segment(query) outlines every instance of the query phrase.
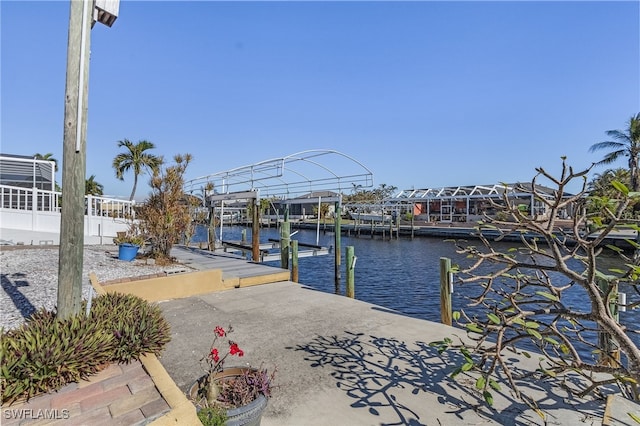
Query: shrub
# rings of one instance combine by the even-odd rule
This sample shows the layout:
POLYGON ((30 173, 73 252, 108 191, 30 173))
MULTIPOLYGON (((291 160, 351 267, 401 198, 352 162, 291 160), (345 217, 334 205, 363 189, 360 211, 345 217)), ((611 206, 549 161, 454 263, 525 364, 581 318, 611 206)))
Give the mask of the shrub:
POLYGON ((40 393, 56 390, 69 383, 84 379, 100 370, 104 365, 114 362, 129 362, 145 353, 158 354, 170 339, 169 325, 162 316, 159 308, 135 296, 116 294, 106 294, 94 298, 90 315, 81 314, 65 319, 56 318, 55 312, 41 310, 36 312, 19 328, 2 332, 0 339, 0 384, 2 388, 2 405, 23 398, 28 399, 40 393))
POLYGON ((151 353, 158 354, 170 340, 170 326, 162 316, 162 312, 158 306, 150 303, 136 296, 117 293, 113 293, 98 297, 93 300, 90 315, 93 321, 103 324, 104 329, 113 334, 115 339, 115 345, 112 356, 111 362, 128 363, 133 359, 137 359, 144 353, 151 353))
POLYGON ((190 154, 174 156, 175 165, 164 165, 155 170, 150 182, 151 193, 148 199, 141 205, 136 208, 136 217, 139 230, 153 241, 150 255, 156 259, 171 259, 170 253, 174 244, 178 242, 192 222, 189 206, 189 197, 183 192, 184 174, 188 165, 193 158, 190 154))
POLYGON ((1 376, 2 386, 2 404, 22 397, 29 398, 37 394, 53 389, 57 389, 71 382, 75 382, 98 371, 103 364, 109 362, 113 352, 115 341, 113 334, 104 329, 102 325, 82 315, 62 320, 56 319, 55 313, 42 310, 33 314, 29 321, 18 328, 2 334, 0 340, 2 372, 1 376))
POLYGON ((507 192, 503 192, 502 206, 489 200, 493 209, 503 208, 502 214, 478 223, 476 234, 482 243, 473 245, 461 240, 456 243, 462 262, 454 268, 458 285, 475 285, 477 290, 465 288, 459 292, 466 294, 474 311, 462 309, 451 316, 465 330, 467 339, 448 338, 430 343, 441 353, 450 349, 460 354, 459 361, 450 376, 455 377, 463 373, 475 379, 466 382, 482 395, 488 406, 493 404, 493 391, 500 391, 499 381, 505 379, 514 395, 529 405, 546 421, 545 413, 537 406, 542 394, 532 392, 535 380, 556 380, 571 397, 607 394, 615 383, 623 396, 636 401, 640 400, 640 348, 636 341, 640 328, 637 322, 619 323, 619 308, 634 309, 640 306, 640 244, 631 237, 624 237, 632 250, 628 253, 605 240, 617 231, 640 230, 638 220, 626 218, 629 206, 640 198, 640 193, 630 191, 622 182, 610 182, 617 193, 616 198, 586 196, 586 176, 591 168, 575 172, 563 159, 561 173, 557 178, 540 167, 529 185, 515 185, 515 193, 529 193, 539 206, 540 214, 528 215, 509 202, 507 192), (523 375, 518 365, 512 362, 514 353, 538 358, 538 369, 531 376, 523 375), (574 211, 570 229, 557 221, 564 211, 574 211), (495 243, 510 235, 521 238, 517 245, 503 246, 495 243), (567 194, 566 189, 576 180, 582 183, 582 189, 574 195, 567 194), (628 287, 629 299, 619 297, 619 289, 628 287), (497 231, 500 235, 494 239, 483 230, 497 231), (586 225, 597 234, 586 234, 581 231, 586 225), (587 214, 588 203, 594 209, 587 214), (538 353, 529 353, 531 347, 538 353))

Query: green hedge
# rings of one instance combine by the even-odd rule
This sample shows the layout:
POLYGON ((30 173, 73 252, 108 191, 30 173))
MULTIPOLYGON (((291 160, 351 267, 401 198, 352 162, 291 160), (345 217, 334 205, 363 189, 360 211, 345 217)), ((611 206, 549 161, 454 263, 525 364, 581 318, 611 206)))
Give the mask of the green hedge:
POLYGON ((87 378, 109 363, 128 363, 146 353, 159 354, 170 338, 170 327, 163 317, 159 307, 135 296, 114 293, 99 296, 93 299, 90 315, 81 314, 68 319, 60 320, 55 317, 55 312, 43 310, 37 311, 19 328, 2 332, 0 339, 0 352, 2 404, 10 403, 20 398, 28 399, 40 393, 56 390, 69 383, 87 378))

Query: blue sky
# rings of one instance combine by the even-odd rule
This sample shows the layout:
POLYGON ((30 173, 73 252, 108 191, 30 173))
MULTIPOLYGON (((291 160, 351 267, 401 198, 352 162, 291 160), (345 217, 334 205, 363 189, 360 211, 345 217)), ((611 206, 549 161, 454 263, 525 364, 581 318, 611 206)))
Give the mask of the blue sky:
MULTIPOLYGON (((169 158, 181 152, 195 156, 186 177, 193 178, 309 149, 333 149, 355 158, 374 172, 374 185, 393 185, 401 189, 529 181, 539 166, 558 173, 563 155, 575 169, 586 168, 605 154, 587 152, 590 145, 606 139, 605 130, 623 129, 630 116, 640 111, 640 2, 478 2, 213 2, 136 2, 123 0, 113 28, 98 24, 92 29, 86 171, 104 185, 106 194, 129 197, 134 176, 118 181, 111 166, 120 139, 150 140, 157 146, 155 153, 169 158)), ((15 154, 51 153, 61 161, 69 1, 32 2, 2 0, 1 5, 1 152, 15 154)), ((143 176, 135 198, 144 199, 149 189, 143 176)))

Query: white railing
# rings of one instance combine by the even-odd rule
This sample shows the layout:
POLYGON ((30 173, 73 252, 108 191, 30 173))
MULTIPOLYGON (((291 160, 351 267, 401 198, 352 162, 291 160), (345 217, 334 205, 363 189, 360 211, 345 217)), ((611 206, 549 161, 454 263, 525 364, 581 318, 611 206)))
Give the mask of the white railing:
POLYGON ((59 199, 60 193, 49 191, 40 190, 35 188, 31 189, 19 187, 0 185, 0 199, 2 208, 22 210, 32 210, 35 201, 36 210, 52 212, 59 211, 59 199))
MULTIPOLYGON (((25 188, 12 186, 0 185, 0 212, 1 216, 0 227, 10 229, 43 232, 59 232, 62 193, 54 191, 47 191, 34 188, 25 188)), ((117 232, 126 231, 135 215, 134 208, 135 202, 112 198, 93 196, 85 196, 85 215, 84 232, 85 236, 116 236, 117 232)))

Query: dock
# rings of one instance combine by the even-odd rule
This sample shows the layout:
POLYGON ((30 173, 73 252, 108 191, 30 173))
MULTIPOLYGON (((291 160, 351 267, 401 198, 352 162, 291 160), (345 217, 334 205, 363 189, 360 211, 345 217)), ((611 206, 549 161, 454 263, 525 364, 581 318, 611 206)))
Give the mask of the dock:
POLYGON ((171 253, 178 263, 201 270, 204 269, 218 269, 222 270, 222 276, 223 280, 232 280, 237 279, 240 286, 264 284, 290 280, 290 271, 262 264, 247 260, 241 256, 230 253, 222 252, 213 252, 193 247, 179 246, 175 246, 171 253))
MULTIPOLYGON (((280 246, 280 241, 275 239, 270 239, 265 243, 260 243, 259 248, 261 262, 276 261, 281 259, 281 254, 279 250, 280 246)), ((252 247, 251 242, 243 241, 225 240, 221 242, 225 253, 242 253, 242 257, 252 253, 252 247)), ((303 248, 303 250, 298 251, 298 258, 323 255, 328 254, 332 252, 332 248, 300 242, 298 242, 298 246, 303 248)))

